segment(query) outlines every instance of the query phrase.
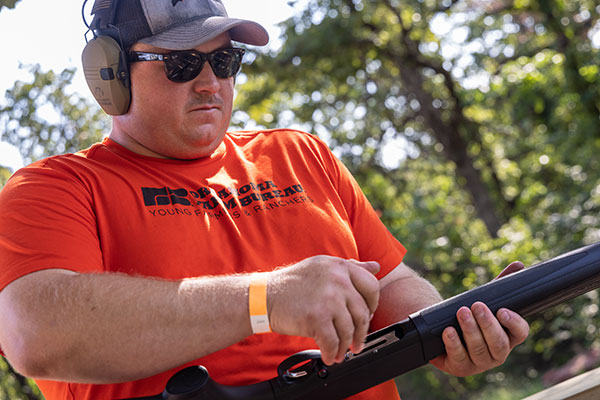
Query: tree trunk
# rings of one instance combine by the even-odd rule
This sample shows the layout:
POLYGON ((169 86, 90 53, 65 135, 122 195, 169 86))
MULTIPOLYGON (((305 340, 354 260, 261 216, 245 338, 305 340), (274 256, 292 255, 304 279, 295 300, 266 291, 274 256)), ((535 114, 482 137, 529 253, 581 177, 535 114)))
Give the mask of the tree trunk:
MULTIPOLYGON (((444 155, 456 165, 457 175, 465 179, 464 189, 469 193, 478 216, 484 223, 491 237, 497 237, 497 233, 503 223, 502 219, 487 188, 483 181, 480 171, 475 168, 473 161, 467 150, 467 143, 460 133, 460 124, 446 123, 441 119, 440 111, 433 107, 434 97, 424 89, 423 79, 418 67, 411 63, 402 62, 399 66, 403 83, 408 90, 415 95, 420 104, 419 114, 424 118, 424 122, 431 131, 436 139, 444 146, 444 155)), ((462 110, 456 104, 453 113, 459 113, 462 117, 462 110)), ((461 121, 461 117, 451 119, 455 121, 461 121)))

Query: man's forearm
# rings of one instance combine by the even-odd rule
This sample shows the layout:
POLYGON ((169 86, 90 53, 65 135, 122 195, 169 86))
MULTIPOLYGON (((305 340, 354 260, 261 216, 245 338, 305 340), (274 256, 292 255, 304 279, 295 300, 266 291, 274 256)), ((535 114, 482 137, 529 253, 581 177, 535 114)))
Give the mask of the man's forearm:
POLYGON ((382 280, 382 286, 380 297, 379 306, 371 322, 371 332, 380 329, 404 319, 413 313, 438 302, 442 300, 442 298, 434 286, 411 269, 402 263, 398 267, 382 280))
POLYGON ((33 377, 74 382, 101 383, 135 380, 156 374, 231 345, 251 334, 247 305, 247 291, 249 277, 244 275, 171 281, 134 277, 118 274, 76 274, 60 270, 47 270, 28 275, 10 284, 0 294, 0 325, 11 329, 0 329, 0 343, 5 353, 18 370, 33 377))

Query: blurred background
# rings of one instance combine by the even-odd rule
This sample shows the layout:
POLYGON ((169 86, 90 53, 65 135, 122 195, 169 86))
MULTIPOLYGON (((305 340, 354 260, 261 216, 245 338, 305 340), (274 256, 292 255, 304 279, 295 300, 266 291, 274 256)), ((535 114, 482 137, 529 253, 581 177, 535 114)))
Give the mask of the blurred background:
MULTIPOLYGON (((446 298, 489 281, 511 261, 520 260, 529 266, 569 250, 600 240, 600 59, 600 6, 593 0, 362 0, 242 1, 224 0, 230 15, 258 20, 268 28, 273 42, 265 49, 249 48, 238 84, 232 129, 295 127, 322 137, 353 172, 386 226, 408 248, 406 262, 431 281, 446 298)), ((0 185, 18 168, 40 158, 84 148, 101 139, 111 128, 110 120, 93 101, 80 73, 79 56, 85 43, 80 1, 0 0, 0 41, 3 52, 0 80, 0 185)), ((397 378, 402 399, 518 399, 600 365, 600 342, 598 332, 598 291, 593 291, 530 319, 531 335, 500 368, 469 378, 450 377, 428 366, 397 378)), ((0 399, 41 399, 33 383, 13 372, 5 360, 0 359, 0 399)))

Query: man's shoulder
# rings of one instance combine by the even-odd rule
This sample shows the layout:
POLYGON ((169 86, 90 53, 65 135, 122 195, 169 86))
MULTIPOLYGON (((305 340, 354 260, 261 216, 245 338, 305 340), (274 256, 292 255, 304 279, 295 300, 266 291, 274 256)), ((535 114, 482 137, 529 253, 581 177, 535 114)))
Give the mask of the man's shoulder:
POLYGON ((69 164, 73 162, 80 162, 87 159, 92 159, 97 152, 104 147, 104 143, 100 142, 94 144, 90 147, 73 153, 68 153, 53 155, 37 160, 22 168, 23 170, 41 168, 51 168, 59 166, 63 164, 69 164))
POLYGON ((9 180, 9 182, 16 180, 23 182, 29 182, 42 181, 54 178, 68 180, 75 180, 83 174, 89 173, 94 170, 97 163, 94 159, 96 152, 103 147, 103 143, 97 143, 86 149, 73 153, 68 153, 49 156, 33 162, 21 168, 14 173, 9 180))

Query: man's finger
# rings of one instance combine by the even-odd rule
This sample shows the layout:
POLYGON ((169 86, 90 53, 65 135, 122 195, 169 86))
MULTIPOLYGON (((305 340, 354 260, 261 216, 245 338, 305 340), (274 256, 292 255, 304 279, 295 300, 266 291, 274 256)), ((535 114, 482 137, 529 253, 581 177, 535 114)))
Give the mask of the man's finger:
POLYGON ((318 328, 319 332, 314 336, 315 341, 321 352, 322 361, 327 365, 334 365, 337 354, 339 345, 339 340, 337 335, 337 331, 332 320, 328 323, 322 325, 318 328))
POLYGON ((333 322, 336 329, 337 335, 339 339, 338 344, 335 355, 335 362, 339 362, 343 361, 344 356, 351 345, 354 339, 355 327, 353 319, 349 312, 340 312, 336 317, 333 322))
POLYGON ((360 295, 356 294, 355 296, 349 297, 347 307, 352 317, 354 328, 354 335, 352 340, 352 344, 350 348, 354 353, 358 353, 362 350, 366 336, 367 336, 371 317, 371 313, 365 301, 360 295))
POLYGON ((518 261, 514 261, 502 270, 498 276, 493 279, 495 280, 511 274, 515 272, 519 271, 525 268, 524 264, 522 262, 518 261))
POLYGON ((484 337, 471 310, 467 307, 462 307, 457 313, 457 318, 463 334, 464 341, 465 341, 469 356, 475 365, 484 365, 489 362, 492 356, 490 354, 484 337))
POLYGON ((511 349, 525 341, 529 333, 529 324, 518 314, 510 310, 502 308, 497 311, 497 317, 500 323, 507 329, 510 342, 510 347, 511 349))
POLYGON ((378 273, 380 270, 380 266, 378 262, 374 261, 360 261, 352 259, 348 259, 347 261, 351 262, 351 263, 364 269, 374 275, 378 273))
POLYGON ((443 332, 442 337, 446 351, 446 355, 448 360, 451 364, 461 364, 466 362, 470 362, 469 355, 462 342, 455 328, 451 326, 446 328, 443 332))
POLYGON ((486 305, 480 302, 475 302, 471 308, 474 316, 482 333, 487 346, 487 350, 491 356, 497 363, 504 362, 510 351, 510 342, 507 334, 493 314, 486 305))
POLYGON ((359 268, 354 267, 349 269, 351 281, 353 285, 363 298, 371 314, 375 312, 377 308, 379 300, 379 293, 380 289, 379 282, 375 276, 375 275, 379 270, 379 263, 360 263, 359 268))

